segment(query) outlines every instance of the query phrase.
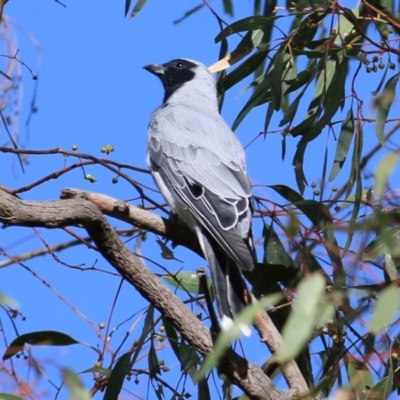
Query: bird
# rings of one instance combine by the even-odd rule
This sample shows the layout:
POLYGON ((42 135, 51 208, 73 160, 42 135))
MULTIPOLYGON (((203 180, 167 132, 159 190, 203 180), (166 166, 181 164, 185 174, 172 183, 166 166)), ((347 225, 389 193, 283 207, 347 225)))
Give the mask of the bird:
MULTIPOLYGON (((252 271, 257 264, 252 232, 252 189, 246 170, 245 152, 238 139, 219 113, 216 83, 211 73, 203 63, 182 57, 163 64, 152 64, 142 67, 161 80, 164 90, 163 102, 152 114, 148 128, 146 160, 154 180, 172 211, 195 232, 204 256, 209 266, 222 329, 226 330, 231 327, 236 316, 248 305, 252 303, 252 298, 241 270, 252 271)), ((250 336, 251 328, 245 324, 238 325, 244 335, 250 336)))

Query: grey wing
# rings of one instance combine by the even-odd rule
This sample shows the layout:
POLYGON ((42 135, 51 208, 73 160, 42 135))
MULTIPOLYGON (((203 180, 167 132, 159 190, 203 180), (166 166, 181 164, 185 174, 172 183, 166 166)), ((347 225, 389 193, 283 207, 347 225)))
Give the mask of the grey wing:
POLYGON ((253 270, 255 263, 255 256, 251 234, 251 220, 252 216, 251 201, 251 188, 245 171, 233 160, 223 162, 222 157, 207 148, 190 146, 185 147, 158 137, 150 136, 148 144, 148 154, 151 170, 157 173, 172 196, 176 196, 178 201, 186 205, 197 222, 203 227, 234 262, 241 268, 245 270, 253 270))

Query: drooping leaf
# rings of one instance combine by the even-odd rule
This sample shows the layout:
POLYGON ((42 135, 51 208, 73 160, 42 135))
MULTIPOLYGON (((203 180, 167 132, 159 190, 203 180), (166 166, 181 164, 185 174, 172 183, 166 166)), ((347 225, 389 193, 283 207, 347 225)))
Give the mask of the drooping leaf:
POLYGON ((112 400, 117 399, 122 388, 125 378, 130 371, 136 360, 142 348, 146 337, 153 328, 154 312, 154 308, 151 304, 148 308, 141 335, 137 341, 135 351, 130 351, 121 356, 116 363, 112 370, 104 396, 102 400, 112 400))
POLYGON ((346 364, 348 374, 349 378, 349 383, 351 388, 360 392, 364 392, 364 391, 369 389, 374 386, 374 380, 371 372, 365 362, 359 360, 354 357, 350 356, 346 364))
MULTIPOLYGON (((204 292, 199 280, 198 275, 190 271, 178 271, 176 272, 172 271, 167 275, 162 275, 163 279, 173 286, 185 291, 186 292, 196 294, 203 294, 204 292)), ((210 290, 212 286, 211 278, 207 277, 208 286, 210 290)))
POLYGON ((122 388, 125 378, 131 369, 131 363, 132 351, 129 351, 120 357, 113 368, 111 372, 105 392, 103 400, 112 400, 117 399, 122 388))
POLYGON ((240 65, 234 70, 228 74, 223 79, 218 82, 218 92, 224 92, 249 75, 257 69, 257 68, 263 61, 267 55, 267 52, 261 51, 254 54, 247 59, 240 65))
POLYGON ((201 3, 187 11, 183 16, 173 21, 174 24, 178 24, 185 20, 187 18, 195 13, 205 6, 205 4, 203 3, 201 3))
POLYGON ((130 367, 132 367, 135 363, 139 354, 142 349, 142 347, 147 336, 148 335, 152 332, 153 328, 154 320, 154 312, 155 310, 153 305, 149 305, 146 315, 146 316, 141 334, 137 342, 135 351, 133 354, 130 367))
POLYGON ((297 192, 293 189, 285 185, 271 185, 267 186, 274 190, 288 201, 291 203, 296 203, 304 200, 303 196, 302 196, 297 192))
POLYGON ((385 377, 375 384, 370 390, 367 395, 363 400, 387 400, 389 397, 392 391, 393 383, 393 371, 390 375, 385 377))
POLYGON ((263 229, 264 245, 264 254, 263 263, 265 264, 265 268, 260 269, 260 273, 263 274, 263 269, 268 269, 268 264, 273 264, 275 269, 279 267, 281 269, 287 269, 291 270, 290 276, 295 277, 299 271, 299 269, 284 247, 273 227, 265 224, 263 229))
POLYGON ((227 15, 232 16, 233 16, 233 7, 232 0, 223 0, 223 3, 224 11, 227 15))
POLYGON ((64 367, 61 372, 65 385, 68 389, 70 393, 69 394, 69 400, 91 400, 91 396, 89 392, 85 388, 81 380, 77 374, 71 370, 64 367))
POLYGON ((163 321, 166 333, 172 349, 173 350, 181 365, 181 371, 189 374, 193 378, 196 372, 196 367, 200 360, 198 355, 196 351, 186 343, 183 340, 179 341, 175 329, 170 321, 167 317, 163 316, 163 321))
POLYGON ((207 378, 200 381, 198 385, 198 395, 197 399, 200 400, 211 400, 211 396, 207 378))
POLYGON ((131 4, 131 0, 125 0, 125 17, 126 17, 129 11, 131 4))
POLYGON ((383 194, 386 188, 388 182, 389 176, 395 168, 399 160, 399 157, 397 153, 390 153, 389 155, 385 156, 383 160, 379 164, 376 170, 376 175, 375 173, 376 181, 374 193, 377 198, 380 198, 383 194))
POLYGON ((270 77, 263 75, 251 96, 236 118, 232 126, 232 130, 235 130, 247 115, 253 108, 265 103, 271 99, 271 90, 268 90, 271 82, 270 77))
POLYGON ((70 336, 64 333, 56 331, 38 331, 21 335, 12 341, 3 356, 3 360, 7 360, 19 352, 23 350, 25 344, 34 345, 61 346, 65 346, 81 343, 74 339, 70 336))
POLYGON ((16 301, 8 296, 0 292, 0 305, 4 305, 12 308, 15 309, 19 306, 18 305, 16 301))
POLYGON ((312 274, 301 281, 298 287, 298 298, 294 309, 290 315, 288 320, 283 329, 282 334, 284 341, 283 347, 272 357, 273 361, 279 362, 283 363, 297 356, 311 337, 316 324, 323 322, 334 313, 334 307, 327 304, 320 304, 321 300, 325 292, 325 279, 319 274, 312 274), (324 306, 331 306, 326 308, 324 306))
POLYGON ((190 375, 193 381, 195 381, 195 377, 197 372, 196 366, 197 366, 200 360, 198 355, 194 348, 189 345, 182 340, 178 344, 178 358, 181 364, 181 370, 190 375))
POLYGON ((85 373, 98 373, 103 375, 106 377, 110 377, 111 371, 110 369, 102 367, 94 367, 87 369, 81 372, 82 374, 85 373))
MULTIPOLYGON (((354 28, 354 23, 359 16, 360 12, 358 7, 351 10, 348 9, 346 14, 340 14, 337 25, 334 27, 334 31, 337 32, 337 35, 334 42, 336 44, 345 44, 350 42, 355 36, 351 34, 354 28), (353 18, 349 18, 350 15, 353 18)), ((356 34, 358 35, 358 31, 356 34)))
POLYGON ((383 290, 376 303, 369 325, 371 333, 378 334, 382 330, 388 326, 392 320, 399 309, 400 303, 400 294, 398 290, 397 284, 392 284, 383 290))
POLYGON ((156 378, 157 374, 161 374, 160 364, 159 363, 153 340, 152 340, 150 345, 150 349, 148 355, 149 375, 150 378, 152 379, 156 378))
POLYGON ((396 227, 394 228, 385 228, 368 244, 364 250, 363 260, 371 261, 380 256, 387 254, 391 254, 392 257, 400 257, 400 248, 399 244, 400 236, 400 228, 396 227))
POLYGON ((399 79, 400 74, 394 74, 387 82, 380 98, 378 101, 378 107, 376 127, 376 132, 379 143, 383 146, 385 141, 384 134, 384 129, 389 112, 396 94, 396 89, 397 83, 399 79))
POLYGON ((132 19, 140 12, 143 7, 147 2, 147 0, 138 0, 135 5, 131 13, 130 18, 132 19))
POLYGON ((329 177, 329 181, 333 181, 336 177, 342 168, 346 159, 354 133, 354 118, 352 108, 350 108, 344 121, 343 121, 337 144, 335 156, 331 171, 329 177))
POLYGON ((18 396, 11 394, 4 393, 0 393, 0 400, 24 400, 24 399, 18 396))
POLYGON ((218 42, 228 37, 229 36, 239 32, 248 31, 253 31, 259 29, 263 29, 266 25, 270 24, 274 24, 276 20, 283 17, 283 16, 274 15, 269 17, 259 16, 254 16, 245 18, 235 22, 227 27, 219 33, 215 39, 215 42, 218 42))
POLYGON ((210 370, 216 366, 219 362, 219 360, 229 346, 232 340, 238 339, 242 334, 239 326, 243 324, 248 325, 252 323, 257 313, 263 311, 265 307, 278 301, 282 296, 274 294, 276 295, 269 295, 265 297, 257 303, 247 307, 236 318, 229 330, 221 332, 218 336, 213 350, 204 360, 200 369, 195 376, 195 381, 200 382, 210 370))
POLYGON ((389 283, 393 281, 399 277, 399 273, 398 272, 394 261, 392 255, 388 253, 384 255, 385 262, 384 260, 385 281, 389 283))

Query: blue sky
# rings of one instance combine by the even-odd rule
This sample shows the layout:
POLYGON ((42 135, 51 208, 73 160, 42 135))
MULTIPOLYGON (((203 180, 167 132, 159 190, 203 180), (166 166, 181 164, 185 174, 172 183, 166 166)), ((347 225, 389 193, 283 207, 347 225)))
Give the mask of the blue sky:
MULTIPOLYGON (((161 103, 163 92, 159 81, 142 69, 146 64, 164 62, 181 57, 196 59, 210 66, 218 59, 219 46, 213 42, 218 30, 217 22, 206 7, 176 26, 172 23, 199 2, 173 0, 166 2, 150 0, 134 20, 124 19, 124 5, 122 0, 118 2, 65 2, 66 8, 53 1, 19 3, 11 0, 4 9, 18 40, 19 58, 39 76, 36 103, 38 110, 34 115, 28 129, 25 124, 35 84, 26 68, 22 68, 23 95, 20 118, 20 140, 24 147, 33 149, 70 148, 76 143, 80 152, 101 156, 100 147, 111 143, 116 149, 110 157, 122 163, 145 167, 145 143, 147 126, 151 113, 161 103), (41 46, 39 52, 24 31, 33 36, 41 46)), ((93 344, 100 343, 91 327, 37 278, 18 265, 1 269, 1 291, 18 301, 20 312, 28 319, 16 323, 20 333, 47 329, 62 331, 81 341, 93 344)), ((49 257, 30 260, 26 265, 52 286, 96 324, 107 322, 120 279, 100 272, 83 272, 63 266, 49 257)), ((286 160, 281 160, 281 135, 268 135, 247 148, 249 176, 254 184, 283 184, 296 187, 291 162, 298 140, 289 140, 286 160)), ((71 187, 101 192, 120 199, 131 199, 137 197, 135 190, 122 180, 116 185, 110 183, 114 175, 98 167, 88 167, 86 172, 96 176, 97 182, 93 184, 84 179, 81 169, 74 171, 22 195, 25 199, 46 200, 57 199, 62 188, 71 187)), ((0 183, 11 188, 21 187, 73 162, 59 155, 32 157, 24 175, 12 157, 2 154, 1 158, 0 183)), ((47 365, 46 372, 54 381, 59 383, 58 366, 69 366, 77 371, 92 367, 97 355, 90 349, 80 346, 57 348, 35 348, 32 353, 47 365)), ((0 232, 0 246, 13 255, 43 247, 43 243, 35 232, 29 229, 9 228, 0 232)), ((179 248, 174 253, 184 263, 162 260, 158 247, 150 237, 143 245, 142 252, 172 270, 194 270, 206 262, 179 248)), ((328 171, 333 160, 335 142, 323 134, 307 150, 306 175, 309 181, 320 181, 320 169, 327 143, 331 148, 328 171)), ((147 305, 129 285, 124 284, 111 323, 111 329, 147 305)), ((82 247, 66 251, 59 255, 64 263, 97 267, 109 271, 113 271, 97 254, 82 247)), ((236 132, 245 146, 263 129, 265 109, 261 107, 252 112, 236 132)), ((222 116, 231 124, 248 97, 248 93, 240 94, 245 85, 241 84, 227 92, 222 116)), ((268 357, 267 350, 254 339, 244 344, 247 353, 253 362, 263 363, 268 357)), ((39 230, 40 234, 52 245, 70 239, 64 232, 39 230)), ((235 2, 235 20, 252 14, 252 2, 235 2)), ((135 320, 137 315, 114 334, 111 344, 116 348, 135 320)), ((127 389, 146 398, 147 383, 141 377, 138 385, 128 384, 127 389)), ((181 376, 175 359, 167 354, 169 365, 175 380, 181 376)), ((366 149, 376 142, 373 129, 367 126, 366 149)), ((133 178, 154 187, 148 175, 132 174, 133 178)), ((259 194, 277 200, 273 193, 263 188, 254 190, 259 194)), ((365 86, 376 87, 379 79, 372 75, 365 86)), ((261 238, 261 226, 256 222, 255 237, 261 238)), ((7 340, 13 340, 12 329, 7 325, 7 340)), ((141 327, 139 322, 131 340, 139 336, 141 327)), ((83 380, 90 389, 91 377, 87 374, 83 380)), ((42 380, 40 387, 52 391, 51 387, 42 380)), ((211 3, 221 14, 220 1, 211 3)), ((279 117, 275 117, 269 126, 278 126, 279 117)), ((6 140, 3 129, 0 133, 1 144, 6 140)), ((128 227, 112 219, 113 226, 128 227)), ((374 116, 373 107, 366 107, 367 112, 374 116)), ((307 188, 306 197, 312 197, 312 190, 307 188)), ((157 274, 163 271, 148 264, 157 274)), ((66 392, 62 391, 58 399, 66 398, 66 392)), ((0 354, 5 349, 1 341, 0 354)), ((127 244, 133 250, 134 242, 127 244)), ((369 89, 360 87, 362 93, 369 89)), ((234 37, 230 43, 238 43, 234 37)))

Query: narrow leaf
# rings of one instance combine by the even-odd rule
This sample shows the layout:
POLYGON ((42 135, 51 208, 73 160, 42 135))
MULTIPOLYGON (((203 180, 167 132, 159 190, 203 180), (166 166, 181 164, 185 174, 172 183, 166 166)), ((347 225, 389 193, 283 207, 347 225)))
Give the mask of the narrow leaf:
POLYGON ((369 324, 371 333, 378 334, 382 330, 388 326, 398 311, 400 304, 400 294, 397 285, 392 284, 382 291, 381 295, 377 301, 369 324))
POLYGON ((288 201, 291 203, 296 203, 304 200, 303 196, 302 196, 297 192, 293 189, 285 185, 271 185, 267 186, 274 190, 288 201))
POLYGON ((69 400, 91 400, 91 396, 88 391, 84 387, 82 382, 78 375, 70 369, 65 368, 61 370, 64 382, 70 393, 69 400))
MULTIPOLYGON (((200 284, 197 274, 190 271, 183 271, 175 272, 171 271, 168 275, 162 275, 162 278, 166 280, 170 284, 173 286, 183 290, 186 292, 196 294, 203 294, 204 292, 202 287, 200 284)), ((212 284, 211 279, 207 277, 208 286, 211 290, 212 284)))
POLYGON ((125 0, 125 17, 126 17, 129 11, 131 4, 131 0, 125 0))
POLYGON ((354 133, 354 118, 352 108, 348 112, 345 121, 343 121, 337 145, 336 150, 334 161, 329 177, 329 181, 333 181, 336 177, 342 168, 346 159, 354 133))
POLYGON ((376 198, 380 198, 383 194, 387 186, 389 176, 393 171, 397 164, 399 160, 399 155, 396 153, 391 153, 384 158, 379 164, 377 168, 375 176, 376 178, 376 183, 375 187, 374 194, 376 198))
POLYGON ((122 388, 125 378, 131 369, 131 360, 132 352, 130 351, 121 356, 116 363, 111 372, 105 392, 103 400, 113 400, 117 399, 122 388))
POLYGON ((282 296, 274 294, 276 295, 268 295, 258 302, 248 307, 243 311, 240 314, 235 320, 232 326, 229 330, 220 333, 217 338, 213 351, 209 354, 207 356, 202 364, 201 369, 195 374, 195 381, 200 382, 210 370, 219 364, 219 360, 229 346, 232 341, 239 338, 242 334, 239 326, 243 324, 250 325, 253 321, 257 313, 263 310, 268 306, 279 300, 282 296))
POLYGON ((147 2, 147 0, 138 0, 135 5, 131 13, 130 18, 132 19, 140 12, 143 7, 147 2))
POLYGON ((61 332, 55 331, 38 331, 21 335, 13 341, 7 349, 3 356, 3 360, 7 360, 19 352, 23 350, 25 344, 34 345, 63 346, 69 345, 76 344, 80 343, 68 335, 61 332))
POLYGON ((376 129, 376 133, 380 144, 383 146, 385 141, 384 134, 384 129, 388 115, 394 99, 396 92, 396 86, 399 79, 400 74, 396 74, 388 80, 383 91, 382 95, 378 101, 378 107, 376 129))
MULTIPOLYGON (((301 350, 307 343, 310 338, 315 327, 318 310, 320 301, 325 291, 325 279, 319 274, 314 274, 307 277, 301 281, 298 287, 298 300, 283 329, 282 334, 284 341, 283 347, 273 356, 273 360, 279 362, 285 362, 297 356, 301 350)), ((328 312, 323 314, 327 316, 328 312)))

